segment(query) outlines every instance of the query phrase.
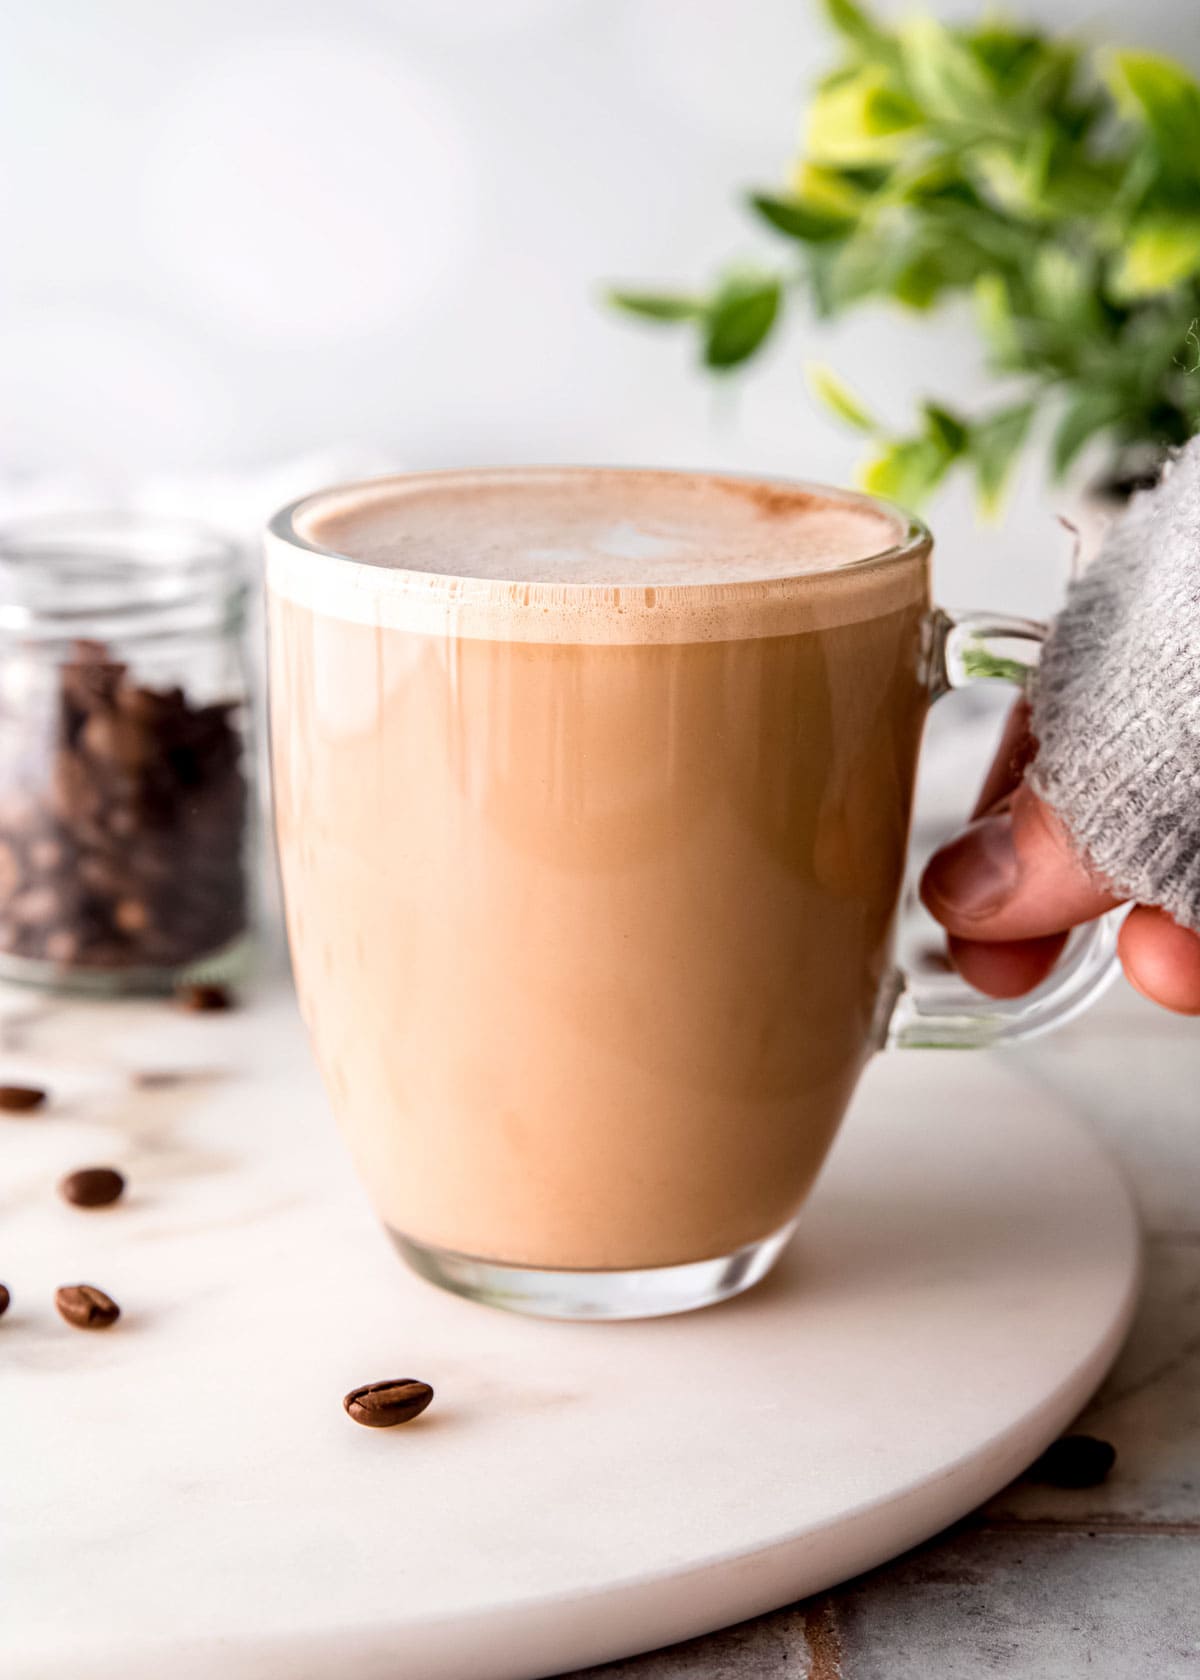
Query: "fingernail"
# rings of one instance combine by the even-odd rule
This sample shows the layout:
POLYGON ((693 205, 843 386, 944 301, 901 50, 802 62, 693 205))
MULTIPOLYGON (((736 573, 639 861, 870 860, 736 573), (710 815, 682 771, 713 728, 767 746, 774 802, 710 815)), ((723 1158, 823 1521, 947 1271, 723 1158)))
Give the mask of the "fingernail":
POLYGON ((1006 815, 993 815, 974 822, 957 838, 934 855, 926 869, 922 884, 922 894, 960 915, 981 918, 999 909, 1017 887, 1018 865, 1011 818, 1006 815))

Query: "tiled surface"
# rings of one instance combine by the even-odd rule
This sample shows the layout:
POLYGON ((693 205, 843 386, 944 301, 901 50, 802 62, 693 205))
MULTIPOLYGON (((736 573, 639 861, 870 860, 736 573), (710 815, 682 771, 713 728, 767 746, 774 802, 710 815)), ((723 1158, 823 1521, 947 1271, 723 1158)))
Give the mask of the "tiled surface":
POLYGON ((1086 1113, 1122 1163, 1138 1195, 1147 1234, 1145 1291, 1136 1324, 1118 1364, 1079 1426, 1114 1443, 1119 1459, 1108 1481, 1095 1489, 1068 1491, 1017 1482, 954 1532, 821 1598, 672 1649, 589 1671, 593 1680, 925 1680, 1146 1680, 1196 1680, 1200 1675, 1200 1026, 1158 1013, 1122 987, 1084 1021, 1019 1053, 1025 1069, 1086 1113))

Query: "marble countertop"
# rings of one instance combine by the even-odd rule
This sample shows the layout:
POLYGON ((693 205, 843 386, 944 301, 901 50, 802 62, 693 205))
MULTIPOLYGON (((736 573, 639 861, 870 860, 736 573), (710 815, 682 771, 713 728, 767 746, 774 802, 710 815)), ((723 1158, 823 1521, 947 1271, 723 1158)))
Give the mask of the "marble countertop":
POLYGON ((1185 1680, 1200 1674, 1200 1169, 1200 1025, 1153 1010, 1121 982, 1091 1014, 1058 1033, 1006 1056, 1085 1115, 1124 1167, 1145 1221, 1146 1273, 1141 1305, 1123 1355, 1077 1428, 1113 1443, 1117 1464, 1102 1486, 1062 1491, 1019 1481, 951 1531, 899 1560, 813 1600, 671 1649, 587 1671, 592 1680, 854 1680, 1077 1680, 1185 1680))

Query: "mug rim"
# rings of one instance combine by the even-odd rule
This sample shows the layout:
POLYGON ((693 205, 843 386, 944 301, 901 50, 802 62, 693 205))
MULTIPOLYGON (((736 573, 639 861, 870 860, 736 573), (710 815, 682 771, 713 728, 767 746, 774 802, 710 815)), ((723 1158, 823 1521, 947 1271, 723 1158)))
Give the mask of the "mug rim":
POLYGON ((564 463, 457 468, 391 473, 331 484, 292 500, 273 514, 266 526, 268 536, 292 549, 378 577, 407 581, 424 593, 451 593, 458 597, 514 590, 528 591, 531 602, 544 595, 556 603, 610 600, 645 588, 633 582, 534 580, 383 566, 313 542, 298 527, 298 520, 324 502, 363 493, 381 499, 395 486, 471 487, 478 484, 595 477, 704 480, 717 484, 756 485, 810 495, 825 501, 882 514, 895 525, 898 540, 873 553, 836 564, 762 578, 653 585, 653 593, 662 605, 702 598, 730 602, 757 600, 837 577, 861 577, 863 573, 909 560, 932 548, 933 534, 921 519, 889 499, 823 482, 780 475, 701 469, 564 463))

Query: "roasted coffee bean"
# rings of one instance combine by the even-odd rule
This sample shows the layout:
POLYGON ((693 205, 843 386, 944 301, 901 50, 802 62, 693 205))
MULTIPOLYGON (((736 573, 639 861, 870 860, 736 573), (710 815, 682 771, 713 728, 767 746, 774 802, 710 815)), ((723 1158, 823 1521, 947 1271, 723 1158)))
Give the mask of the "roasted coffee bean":
POLYGON ((81 948, 81 941, 78 934, 67 928, 59 928, 45 937, 43 952, 46 959, 54 963, 63 964, 71 964, 77 957, 81 948))
POLYGON ((135 898, 126 898, 117 902, 113 911, 113 922, 122 933, 141 933, 148 927, 150 920, 149 912, 145 903, 135 898))
POLYGON ((69 748, 64 748, 55 754, 50 774, 49 787, 51 812, 70 832, 77 833, 80 820, 93 817, 103 804, 103 796, 85 762, 69 748))
POLYGON ((95 1208, 110 1205, 120 1197, 125 1187, 125 1180, 117 1170, 109 1167, 80 1168, 60 1180, 59 1189, 63 1197, 73 1205, 86 1208, 95 1208))
POLYGON ((109 833, 118 838, 127 839, 133 836, 138 830, 139 820, 135 810, 128 806, 117 805, 108 809, 104 818, 105 826, 109 833))
POLYGON ((16 1085, 0 1085, 0 1111, 15 1113, 27 1113, 39 1108, 45 1103, 47 1094, 45 1090, 37 1087, 16 1085))
POLYGON ((395 1379, 367 1384, 353 1390, 343 1398, 344 1409, 354 1421, 368 1427, 379 1428, 391 1427, 409 1422, 424 1412, 434 1397, 434 1391, 428 1384, 412 1379, 395 1379))
POLYGON ((74 643, 71 656, 63 665, 60 676, 63 701, 68 708, 85 714, 112 701, 125 674, 126 666, 111 659, 103 643, 81 639, 74 643))
POLYGON ((154 737, 136 718, 107 711, 98 711, 89 717, 81 732, 80 746, 90 758, 109 763, 127 772, 139 769, 153 752, 155 745, 154 737))
POLYGON ((51 874, 63 867, 66 857, 66 847, 58 840, 48 837, 38 839, 32 842, 28 849, 29 862, 34 870, 41 874, 51 874))
POLYGON ((0 840, 0 902, 7 902, 16 891, 21 881, 22 875, 20 860, 16 848, 0 840))
POLYGON ((75 877, 89 892, 107 897, 121 892, 127 885, 127 860, 116 858, 101 850, 81 854, 75 869, 75 877))
POLYGON ((167 725, 175 726, 175 720, 186 710, 183 692, 178 686, 163 692, 127 684, 115 696, 117 708, 147 730, 160 731, 167 725))
POLYGON ((73 1326, 84 1329, 102 1329, 111 1326, 120 1316, 120 1308, 104 1291, 90 1284, 63 1285, 55 1291, 55 1304, 61 1316, 73 1326))
POLYGON ((31 888, 12 899, 8 912, 19 927, 40 927, 55 921, 62 903, 61 895, 51 886, 31 888))
POLYGON ((6 1312, 11 1302, 11 1297, 9 1289, 4 1284, 0 1283, 0 1317, 6 1312))
POLYGON ((225 1011, 234 1007, 235 1000, 231 991, 223 985, 211 983, 192 983, 177 988, 176 997, 181 1007, 191 1012, 212 1012, 225 1011))
POLYGON ((1083 1434, 1062 1436, 1047 1449, 1028 1471, 1028 1479, 1063 1489, 1081 1489, 1097 1485, 1105 1480, 1116 1461, 1116 1450, 1109 1442, 1083 1434))

